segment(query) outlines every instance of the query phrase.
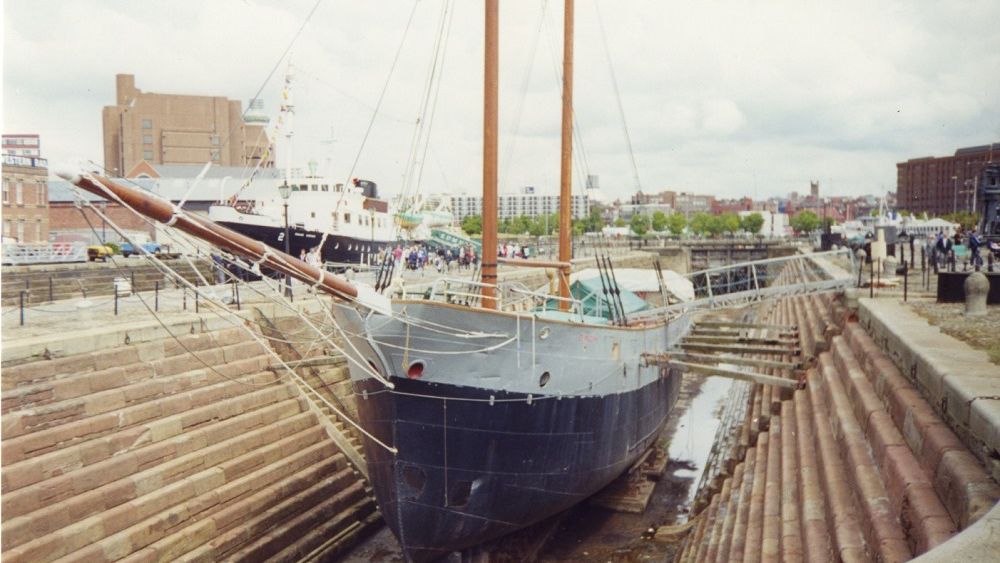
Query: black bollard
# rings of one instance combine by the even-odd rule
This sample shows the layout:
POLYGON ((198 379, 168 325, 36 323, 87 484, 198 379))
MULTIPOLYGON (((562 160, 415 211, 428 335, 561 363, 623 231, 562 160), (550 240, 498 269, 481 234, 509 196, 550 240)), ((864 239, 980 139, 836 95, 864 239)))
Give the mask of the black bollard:
POLYGON ((21 291, 19 294, 20 323, 21 327, 24 325, 25 317, 25 311, 24 307, 25 299, 25 291, 21 291))
POLYGON ((54 301, 53 294, 53 282, 51 274, 48 279, 49 296, 49 300, 50 302, 54 301))
POLYGON ((876 260, 873 259, 870 263, 871 264, 870 269, 870 281, 869 285, 870 289, 870 298, 874 298, 874 272, 875 264, 876 260))
POLYGON ((186 288, 182 288, 182 309, 186 311, 187 301, 186 292, 186 288))
POLYGON ((158 312, 159 308, 159 281, 155 281, 154 290, 154 311, 158 312))
POLYGON ((196 313, 200 313, 199 300, 199 292, 195 291, 194 295, 195 305, 195 309, 196 313))
POLYGON ((237 308, 238 311, 241 310, 240 296, 239 289, 239 284, 234 281, 235 296, 236 300, 237 308))
POLYGON ((130 280, 131 288, 131 294, 135 296, 136 290, 135 278, 135 274, 134 270, 130 272, 131 276, 130 280))
POLYGON ((114 290, 114 315, 117 316, 119 307, 118 306, 118 294, 117 287, 115 287, 114 290))
POLYGON ((904 260, 903 268, 904 284, 904 302, 906 302, 908 298, 908 271, 909 269, 907 264, 904 260))

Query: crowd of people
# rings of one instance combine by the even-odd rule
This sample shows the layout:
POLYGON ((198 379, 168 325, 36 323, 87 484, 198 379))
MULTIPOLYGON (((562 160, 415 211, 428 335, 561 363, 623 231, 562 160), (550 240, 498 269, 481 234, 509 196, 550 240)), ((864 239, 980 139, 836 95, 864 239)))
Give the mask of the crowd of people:
MULTIPOLYGON (((395 268, 399 271, 409 270, 418 272, 422 275, 427 267, 432 267, 439 273, 452 271, 456 269, 463 270, 474 269, 478 266, 480 258, 471 244, 459 247, 431 249, 425 244, 412 244, 405 246, 398 244, 391 250, 391 256, 395 263, 395 268)), ((385 254, 380 258, 385 259, 385 254)))
POLYGON ((984 259, 981 252, 984 248, 989 252, 996 254, 1000 251, 1000 247, 995 243, 986 243, 981 235, 975 229, 966 233, 959 229, 953 236, 949 237, 940 231, 927 242, 932 258, 932 262, 940 267, 944 266, 954 255, 955 249, 964 243, 969 252, 969 264, 975 269, 981 268, 984 264, 984 259))

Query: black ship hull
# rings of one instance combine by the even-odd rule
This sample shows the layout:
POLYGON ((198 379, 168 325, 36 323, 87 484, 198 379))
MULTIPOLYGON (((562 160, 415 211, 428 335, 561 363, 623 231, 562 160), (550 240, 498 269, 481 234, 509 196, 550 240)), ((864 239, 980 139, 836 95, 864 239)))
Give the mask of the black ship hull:
MULTIPOLYGON (((392 247, 392 241, 355 238, 338 234, 329 233, 320 251, 321 261, 345 264, 363 264, 376 263, 379 254, 383 249, 392 247)), ((219 221, 218 224, 244 235, 264 243, 280 251, 285 251, 285 229, 282 228, 225 221, 219 221)), ((289 226, 289 254, 298 258, 303 251, 307 252, 320 245, 323 238, 322 232, 289 226)))
POLYGON ((530 401, 528 395, 394 378, 395 392, 388 392, 373 380, 356 383, 363 426, 379 439, 399 448, 396 455, 366 439, 366 454, 370 477, 384 518, 397 537, 410 561, 428 561, 493 539, 542 520, 568 508, 599 491, 628 468, 656 439, 673 407, 679 391, 680 376, 663 370, 660 377, 643 387, 631 391, 601 396, 552 398, 530 401))

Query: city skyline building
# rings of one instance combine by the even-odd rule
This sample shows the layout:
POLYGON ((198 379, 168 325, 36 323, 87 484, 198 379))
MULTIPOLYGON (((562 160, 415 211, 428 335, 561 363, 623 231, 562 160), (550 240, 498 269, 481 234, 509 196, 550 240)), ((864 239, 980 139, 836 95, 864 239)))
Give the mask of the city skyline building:
POLYGON ((49 218, 47 181, 48 177, 48 161, 40 156, 40 140, 38 134, 3 134, 2 139, 3 150, 2 183, 2 235, 4 240, 13 240, 19 243, 41 243, 48 242, 49 234, 49 218))
POLYGON ((117 74, 116 79, 116 104, 104 107, 102 113, 105 172, 115 176, 125 176, 143 160, 151 164, 204 164, 208 162, 220 166, 253 166, 263 159, 262 167, 274 166, 274 150, 268 151, 269 142, 266 131, 266 122, 253 112, 244 117, 241 102, 223 97, 143 92, 136 87, 134 74, 117 74))
POLYGON ((982 170, 986 164, 1000 159, 1000 142, 990 144, 957 149, 953 156, 937 157, 920 157, 897 163, 897 198, 899 208, 916 213, 926 212, 930 215, 945 215, 959 211, 975 211, 978 207, 976 199, 979 179, 982 170))

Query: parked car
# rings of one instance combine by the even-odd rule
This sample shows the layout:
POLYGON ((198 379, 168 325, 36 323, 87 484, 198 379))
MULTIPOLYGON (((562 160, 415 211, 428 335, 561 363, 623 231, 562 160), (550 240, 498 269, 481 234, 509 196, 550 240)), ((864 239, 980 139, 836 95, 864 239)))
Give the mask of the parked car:
POLYGON ((87 257, 88 261, 95 261, 99 260, 103 261, 107 261, 108 257, 115 253, 115 249, 107 245, 92 245, 87 247, 87 257))
MULTIPOLYGON (((121 245, 121 253, 126 258, 134 254, 136 255, 140 255, 142 251, 138 251, 131 243, 126 242, 121 245)), ((153 242, 147 242, 140 245, 146 252, 153 254, 159 254, 161 251, 161 247, 159 243, 153 242)))

